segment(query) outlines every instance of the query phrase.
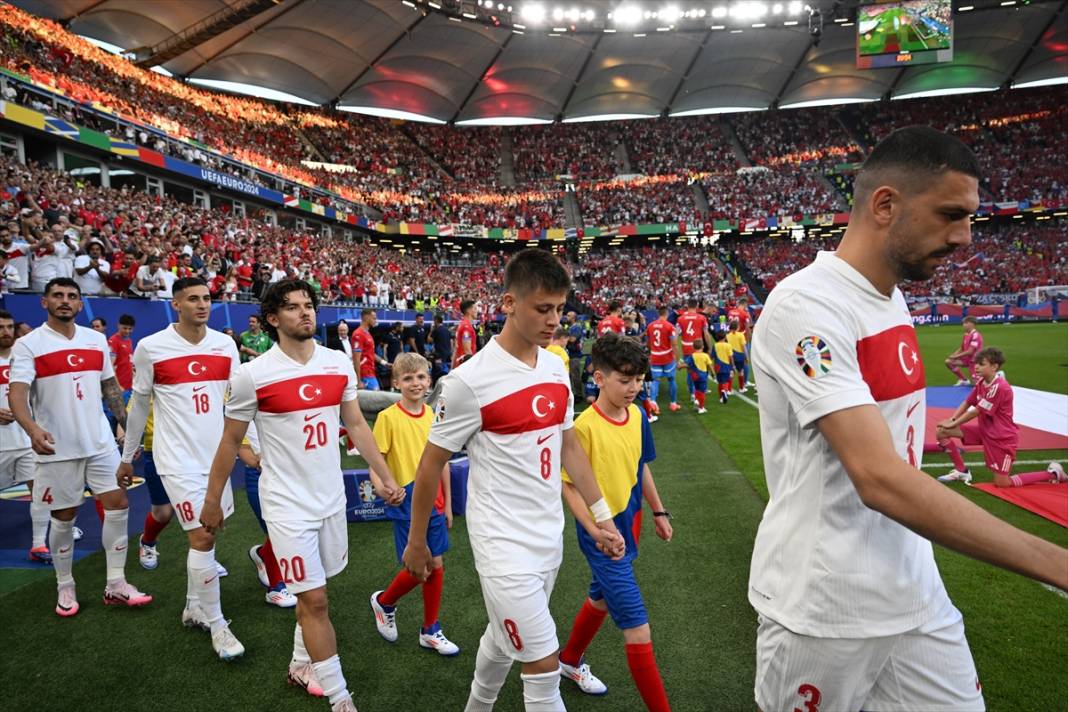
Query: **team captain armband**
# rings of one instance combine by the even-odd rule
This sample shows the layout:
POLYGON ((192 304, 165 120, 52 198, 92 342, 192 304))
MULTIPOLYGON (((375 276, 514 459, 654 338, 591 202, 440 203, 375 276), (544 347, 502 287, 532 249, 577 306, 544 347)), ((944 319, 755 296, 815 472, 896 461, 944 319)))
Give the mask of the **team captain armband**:
POLYGON ((598 523, 612 519, 612 514, 606 501, 603 497, 589 507, 595 521, 598 523))

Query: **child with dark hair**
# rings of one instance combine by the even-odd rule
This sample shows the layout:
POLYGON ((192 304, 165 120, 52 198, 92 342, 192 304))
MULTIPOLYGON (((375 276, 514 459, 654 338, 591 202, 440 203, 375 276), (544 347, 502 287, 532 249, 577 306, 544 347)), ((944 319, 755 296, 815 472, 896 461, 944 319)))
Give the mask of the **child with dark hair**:
POLYGON ((714 362, 720 403, 728 403, 728 398, 731 391, 731 382, 733 370, 733 358, 734 350, 728 342, 725 330, 716 330, 714 334, 714 362))
POLYGON ((938 423, 936 433, 939 445, 949 454, 954 464, 954 470, 938 478, 942 482, 962 481, 970 485, 972 477, 961 456, 961 445, 982 445, 986 465, 994 473, 994 482, 997 487, 1016 487, 1043 482, 1059 483, 1068 481, 1062 466, 1054 461, 1046 470, 1010 475, 1018 444, 1018 428, 1013 419, 1013 392, 1011 386, 1000 372, 1006 360, 1000 348, 988 347, 976 353, 973 369, 977 382, 969 395, 950 418, 938 423), (978 424, 969 423, 977 418, 978 424))
POLYGON ((662 712, 670 709, 653 650, 647 611, 634 574, 633 562, 637 555, 641 524, 643 498, 650 504, 654 518, 656 535, 669 542, 673 534, 669 513, 665 511, 648 465, 656 456, 651 428, 634 400, 643 387, 644 375, 648 368, 648 356, 637 341, 608 332, 596 341, 591 354, 599 393, 595 403, 575 419, 575 429, 582 447, 589 457, 618 529, 626 540, 626 553, 622 559, 613 559, 597 549, 593 516, 565 471, 562 475, 564 497, 575 517, 579 545, 590 566, 592 578, 587 597, 574 622, 567 644, 560 652, 561 675, 576 682, 584 693, 595 695, 607 693, 607 687, 591 673, 583 655, 608 614, 623 633, 628 667, 647 709, 662 712))

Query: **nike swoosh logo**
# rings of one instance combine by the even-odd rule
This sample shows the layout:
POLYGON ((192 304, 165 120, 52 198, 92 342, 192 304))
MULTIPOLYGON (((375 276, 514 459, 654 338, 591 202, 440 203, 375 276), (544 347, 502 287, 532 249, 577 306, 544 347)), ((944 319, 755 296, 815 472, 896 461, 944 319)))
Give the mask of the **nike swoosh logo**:
POLYGON ((62 548, 59 550, 59 554, 64 554, 68 553, 71 549, 71 547, 66 547, 68 548, 62 548))
POLYGON ((919 406, 920 402, 917 402, 910 407, 908 408, 906 417, 910 417, 916 408, 919 406))
POLYGON ((204 585, 206 585, 210 583, 217 578, 217 575, 216 575, 204 581, 204 585))
POLYGON ((75 381, 79 380, 84 376, 75 376, 71 379, 75 381))
POLYGON ((554 435, 551 433, 549 434, 544 436, 537 439, 537 444, 540 445, 552 437, 554 435))
POLYGON ((206 388, 206 386, 202 386, 198 387, 193 387, 193 393, 196 393, 206 388))
POLYGON ((320 413, 316 413, 309 416, 310 415, 305 415, 304 417, 304 421, 306 422, 312 420, 322 414, 320 413))
POLYGON ((122 551, 127 549, 127 544, 123 544, 123 545, 115 547, 115 551, 122 551))

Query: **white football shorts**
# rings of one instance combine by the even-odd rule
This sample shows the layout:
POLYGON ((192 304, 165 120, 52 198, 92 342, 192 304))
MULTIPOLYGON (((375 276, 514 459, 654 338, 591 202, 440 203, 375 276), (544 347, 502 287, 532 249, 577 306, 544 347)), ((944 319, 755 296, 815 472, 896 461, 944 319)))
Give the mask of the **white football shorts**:
POLYGON ((346 511, 343 509, 325 519, 312 521, 266 521, 268 532, 287 589, 294 594, 325 586, 328 578, 335 576, 346 567, 348 560, 348 537, 346 511))
POLYGON ((757 638, 757 667, 755 696, 758 707, 765 712, 797 709, 806 712, 821 710, 880 712, 895 710, 923 710, 927 712, 975 712, 986 710, 981 688, 965 635, 962 614, 950 603, 942 613, 918 628, 897 635, 863 639, 819 638, 796 634, 760 615, 757 638))
MULTIPOLYGON (((200 517, 205 499, 209 475, 201 474, 160 474, 160 480, 174 509, 183 530, 188 531, 201 527, 200 517)), ((234 513, 234 504, 230 479, 227 479, 220 501, 224 517, 228 518, 234 513)))
POLYGON ((20 449, 0 452, 0 489, 4 489, 18 483, 26 482, 34 479, 36 457, 34 452, 31 448, 20 449))
POLYGON ((555 624, 550 612, 549 601, 559 568, 547 572, 516 574, 490 577, 479 576, 489 620, 488 628, 502 654, 522 663, 538 661, 557 652, 559 648, 555 624))
POLYGON ((120 458, 118 450, 110 446, 106 451, 85 458, 43 462, 37 461, 34 476, 33 502, 45 505, 50 510, 67 509, 80 506, 84 500, 84 492, 87 486, 94 496, 119 489, 116 474, 120 458))

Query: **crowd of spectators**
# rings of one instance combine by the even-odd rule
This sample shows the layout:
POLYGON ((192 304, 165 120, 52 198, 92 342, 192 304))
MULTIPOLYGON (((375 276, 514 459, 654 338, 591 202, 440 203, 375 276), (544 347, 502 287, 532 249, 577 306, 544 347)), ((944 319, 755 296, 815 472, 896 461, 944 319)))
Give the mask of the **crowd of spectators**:
POLYGON ((738 160, 730 144, 716 120, 707 116, 625 121, 617 124, 627 147, 632 170, 647 175, 684 175, 699 172, 711 172, 718 173, 733 172, 738 166, 738 160))
POLYGON ((770 216, 827 213, 836 212, 841 208, 840 199, 823 177, 813 172, 791 170, 785 167, 775 168, 758 167, 743 169, 731 175, 709 175, 702 179, 701 183, 709 205, 709 216, 713 219, 750 218, 764 218, 770 216))
POLYGON ((910 125, 922 124, 957 135, 975 151, 984 171, 981 184, 987 193, 983 198, 999 202, 1023 200, 1033 201, 1050 201, 1056 204, 1068 203, 1068 165, 1064 160, 1064 146, 1068 144, 1068 109, 1063 88, 1018 89, 928 99, 895 101, 875 108, 864 107, 859 114, 870 132, 870 139, 875 143, 895 129, 910 125))
POLYGON ((828 172, 837 164, 855 162, 863 159, 863 151, 849 136, 836 119, 832 111, 817 109, 796 109, 770 112, 739 113, 731 117, 731 122, 748 158, 753 164, 798 171, 805 170, 828 172))
POLYGON ((663 176, 661 177, 579 183, 577 194, 585 224, 600 224, 607 225, 682 222, 692 225, 701 223, 701 215, 697 208, 692 188, 678 176, 663 176))
POLYGON ((514 163, 516 179, 521 183, 551 179, 565 174, 577 179, 609 179, 623 172, 623 167, 616 157, 616 147, 619 142, 619 125, 615 122, 576 123, 526 126, 512 134, 514 163))
POLYGON ((495 188, 499 181, 501 151, 500 142, 502 131, 500 127, 487 127, 469 128, 420 123, 410 123, 406 129, 415 142, 425 150, 461 185, 482 188, 495 188))

